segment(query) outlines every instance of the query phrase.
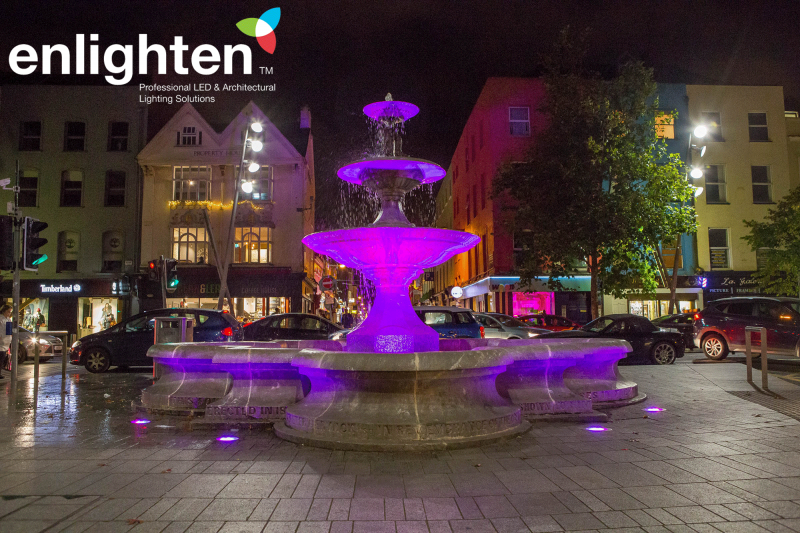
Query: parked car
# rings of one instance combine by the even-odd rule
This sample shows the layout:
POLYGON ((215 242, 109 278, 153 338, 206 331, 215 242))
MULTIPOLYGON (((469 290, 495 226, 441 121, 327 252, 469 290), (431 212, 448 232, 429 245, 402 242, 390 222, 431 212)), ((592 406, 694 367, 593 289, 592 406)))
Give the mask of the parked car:
POLYGON ((327 339, 342 328, 331 322, 316 315, 300 313, 286 313, 284 314, 275 314, 253 322, 244 326, 244 340, 261 341, 286 340, 322 340, 327 339))
MULTIPOLYGON (((767 329, 768 354, 797 355, 800 347, 800 299, 771 297, 734 297, 716 300, 708 303, 704 309, 694 315, 694 335, 696 343, 708 358, 721 361, 731 352, 745 350, 745 330, 746 326, 763 327, 767 329)), ((761 343, 760 334, 752 334, 752 351, 761 354, 761 343)))
POLYGON ((525 315, 517 318, 521 321, 525 322, 528 326, 545 329, 552 331, 559 331, 577 329, 581 327, 580 324, 568 319, 557 315, 545 314, 533 314, 531 315, 525 315))
POLYGON ((680 314, 665 315, 651 320, 652 323, 659 327, 676 330, 683 335, 686 350, 695 349, 694 334, 694 313, 678 313, 680 314))
POLYGON ((99 373, 107 371, 110 366, 152 366, 152 360, 146 356, 147 349, 154 344, 154 325, 156 317, 185 317, 194 319, 193 342, 208 342, 237 341, 243 338, 242 326, 228 312, 203 309, 182 309, 151 310, 134 316, 108 329, 85 336, 73 344, 69 352, 70 362, 75 365, 84 365, 90 372, 99 373))
POLYGON ((477 321, 470 310, 457 307, 419 306, 414 308, 414 310, 423 322, 439 333, 440 338, 484 338, 485 330, 477 321))
POLYGON ((535 337, 542 334, 551 332, 550 330, 539 328, 534 328, 519 320, 507 315, 496 313, 474 313, 476 320, 483 326, 486 338, 519 339, 525 339, 535 337))
POLYGON ((614 338, 628 341, 634 350, 627 358, 634 359, 644 359, 656 364, 664 365, 674 363, 675 359, 684 356, 684 343, 682 335, 678 332, 665 330, 656 326, 647 319, 638 315, 624 314, 614 314, 605 316, 592 321, 578 329, 543 334, 539 338, 563 337, 574 338, 614 338))
MULTIPOLYGON (((39 344, 40 362, 46 362, 50 360, 55 356, 60 356, 63 352, 63 342, 57 337, 44 334, 38 334, 30 331, 20 326, 19 331, 19 337, 18 360, 20 364, 28 360, 34 361, 35 355, 35 344, 39 344)), ((10 359, 6 354, 2 358, 2 367, 7 370, 11 370, 10 359)))

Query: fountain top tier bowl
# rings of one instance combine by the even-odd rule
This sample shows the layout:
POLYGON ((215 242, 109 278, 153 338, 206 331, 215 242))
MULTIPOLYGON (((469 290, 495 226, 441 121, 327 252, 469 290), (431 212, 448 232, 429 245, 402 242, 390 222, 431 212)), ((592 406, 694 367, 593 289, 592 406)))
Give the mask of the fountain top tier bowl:
POLYGON ((402 122, 409 119, 418 114, 419 109, 416 105, 406 102, 391 100, 391 93, 389 93, 385 101, 376 102, 368 105, 363 108, 363 113, 375 121, 382 122, 387 122, 391 124, 402 122))

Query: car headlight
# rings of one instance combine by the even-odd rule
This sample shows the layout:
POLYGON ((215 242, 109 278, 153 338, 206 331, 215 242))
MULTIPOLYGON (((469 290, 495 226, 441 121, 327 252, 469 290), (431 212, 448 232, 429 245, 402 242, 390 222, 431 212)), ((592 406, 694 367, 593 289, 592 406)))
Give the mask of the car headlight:
POLYGON ((77 341, 72 344, 71 348, 75 349, 81 346, 81 341, 77 341))
POLYGON ((39 337, 38 342, 41 345, 50 345, 50 342, 47 340, 39 337))
POLYGON ((537 337, 540 334, 532 332, 529 332, 527 333, 529 338, 537 337))
POLYGON ((340 333, 336 333, 332 335, 331 340, 340 340, 340 339, 342 336, 342 334, 340 333))

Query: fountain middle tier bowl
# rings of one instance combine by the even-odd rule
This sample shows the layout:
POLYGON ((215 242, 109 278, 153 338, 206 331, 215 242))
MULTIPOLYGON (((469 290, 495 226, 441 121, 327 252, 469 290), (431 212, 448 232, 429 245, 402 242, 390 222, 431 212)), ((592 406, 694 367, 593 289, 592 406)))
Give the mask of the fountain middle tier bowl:
POLYGON ((447 229, 412 227, 368 227, 336 230, 311 234, 303 238, 303 243, 316 252, 333 258, 346 266, 362 270, 371 279, 382 274, 396 277, 399 286, 406 274, 414 276, 403 283, 409 284, 423 268, 431 268, 444 262, 454 255, 469 250, 480 242, 480 238, 470 233, 447 229))
POLYGON ((441 167, 430 161, 413 158, 376 157, 350 163, 340 168, 337 173, 339 178, 348 182, 360 185, 369 180, 390 175, 400 178, 412 179, 420 184, 427 184, 443 179, 447 172, 441 167))

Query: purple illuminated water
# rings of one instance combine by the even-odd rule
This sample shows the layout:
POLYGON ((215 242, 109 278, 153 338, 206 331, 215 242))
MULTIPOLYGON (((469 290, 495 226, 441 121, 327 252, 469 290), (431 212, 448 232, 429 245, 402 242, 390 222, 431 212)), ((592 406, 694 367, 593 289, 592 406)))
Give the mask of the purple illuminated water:
POLYGON ((408 221, 402 209, 403 196, 417 187, 440 180, 447 174, 443 168, 429 161, 399 156, 403 122, 418 113, 416 105, 391 100, 390 94, 385 101, 368 105, 364 109, 365 114, 376 121, 379 154, 375 157, 351 163, 338 170, 338 177, 347 182, 364 186, 375 192, 381 203, 381 212, 370 226, 315 233, 304 237, 303 243, 316 252, 331 257, 340 263, 358 270, 375 285, 376 296, 368 316, 347 338, 347 352, 403 353, 426 351, 438 351, 439 335, 421 321, 413 310, 408 293, 408 285, 422 274, 423 270, 443 263, 456 254, 469 250, 480 242, 480 238, 470 233, 444 229, 416 227, 408 221))

